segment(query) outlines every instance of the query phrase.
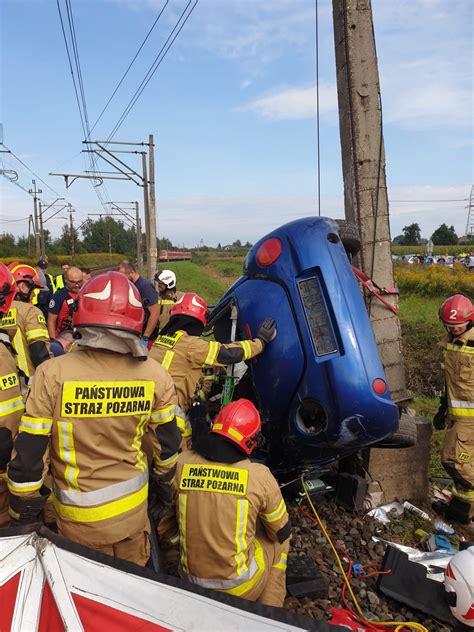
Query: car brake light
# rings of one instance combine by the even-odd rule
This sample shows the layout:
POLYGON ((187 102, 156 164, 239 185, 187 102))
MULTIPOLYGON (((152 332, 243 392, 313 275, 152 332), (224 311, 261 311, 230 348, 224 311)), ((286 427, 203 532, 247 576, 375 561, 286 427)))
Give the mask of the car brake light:
POLYGON ((265 241, 259 248, 256 255, 256 260, 258 264, 264 267, 268 266, 272 264, 278 259, 281 254, 282 250, 282 245, 281 241, 277 238, 270 238, 265 241))
POLYGON ((382 379, 381 378, 377 378, 372 382, 372 387, 375 393, 379 395, 381 395, 385 394, 387 390, 387 386, 386 382, 382 379))

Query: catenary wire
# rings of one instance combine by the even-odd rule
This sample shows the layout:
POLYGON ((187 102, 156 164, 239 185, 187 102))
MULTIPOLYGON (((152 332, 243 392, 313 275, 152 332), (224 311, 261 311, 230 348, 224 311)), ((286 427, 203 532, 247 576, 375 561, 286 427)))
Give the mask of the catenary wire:
POLYGON ((162 15, 165 9, 169 2, 169 0, 166 0, 165 4, 164 4, 159 13, 141 44, 115 88, 112 93, 104 107, 96 120, 92 126, 90 130, 91 134, 99 122, 125 79, 134 63, 162 15))
MULTIPOLYGON (((90 137, 90 133, 87 106, 80 62, 79 50, 78 47, 71 1, 65 0, 66 9, 72 50, 72 56, 66 33, 63 17, 59 0, 57 0, 57 6, 67 55, 78 108, 85 140, 88 141, 90 137), (76 69, 76 74, 74 71, 72 58, 73 56, 76 69)), ((98 179, 97 174, 96 160, 93 154, 88 153, 88 160, 90 168, 94 176, 98 179)), ((94 180, 90 182, 96 195, 104 210, 107 210, 106 204, 103 198, 102 194, 94 184, 94 180)), ((108 199, 108 192, 104 189, 104 193, 108 199)), ((87 148, 90 149, 90 145, 86 144, 87 148)))
POLYGON ((193 0, 189 0, 170 34, 160 50, 141 83, 112 130, 107 139, 107 143, 113 138, 134 106, 159 67, 195 8, 199 0, 194 0, 194 3, 185 18, 184 17, 192 1, 193 0))
POLYGON ((315 59, 316 81, 316 134, 317 156, 317 184, 318 206, 318 215, 321 216, 321 179, 320 156, 320 105, 319 82, 319 35, 318 12, 318 0, 315 0, 315 59))
MULTIPOLYGON (((7 153, 11 155, 40 182, 45 186, 53 193, 56 198, 60 198, 64 200, 67 204, 71 203, 55 189, 50 185, 20 158, 8 147, 4 143, 0 143, 1 146, 5 148, 7 153)), ((29 189, 25 187, 17 181, 14 181, 7 178, 10 182, 16 186, 21 189, 26 193, 30 195, 29 189)), ((83 216, 88 216, 84 212, 78 209, 76 205, 71 204, 78 213, 83 216)), ((41 200, 43 199, 39 196, 36 196, 41 200)))

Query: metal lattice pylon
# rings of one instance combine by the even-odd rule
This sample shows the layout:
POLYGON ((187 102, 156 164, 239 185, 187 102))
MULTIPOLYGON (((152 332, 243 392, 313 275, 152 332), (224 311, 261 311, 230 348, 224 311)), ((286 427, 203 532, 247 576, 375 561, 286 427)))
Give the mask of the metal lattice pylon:
POLYGON ((466 228, 466 236, 474 235, 474 184, 471 188, 468 209, 467 221, 466 228))

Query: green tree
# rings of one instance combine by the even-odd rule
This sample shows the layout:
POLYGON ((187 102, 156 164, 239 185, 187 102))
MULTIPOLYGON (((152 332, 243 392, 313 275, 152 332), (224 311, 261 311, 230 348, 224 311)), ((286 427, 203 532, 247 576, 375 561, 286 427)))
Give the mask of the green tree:
POLYGON ((8 233, 4 233, 0 235, 0 257, 7 257, 12 256, 16 254, 16 247, 15 238, 13 234, 8 233))
POLYGON ((163 238, 158 239, 158 250, 169 250, 173 248, 172 241, 165 237, 161 237, 163 238))
POLYGON ((442 223, 434 232, 431 237, 434 245, 456 245, 458 242, 458 237, 453 226, 448 227, 445 223, 442 223))
POLYGON ((420 245, 421 241, 421 233, 420 228, 418 223, 414 223, 407 226, 403 227, 402 232, 403 234, 402 241, 398 242, 404 245, 420 245))
POLYGON ((109 243, 113 252, 133 256, 136 245, 136 236, 134 228, 125 228, 124 224, 120 221, 116 221, 113 217, 105 216, 96 221, 89 219, 85 221, 81 229, 83 236, 83 244, 85 252, 107 252, 109 249, 109 243))
MULTIPOLYGON (((24 235, 22 236, 17 238, 16 245, 16 251, 19 256, 25 256, 25 258, 28 254, 28 238, 24 235)), ((33 243, 31 240, 30 242, 33 247, 33 243)))

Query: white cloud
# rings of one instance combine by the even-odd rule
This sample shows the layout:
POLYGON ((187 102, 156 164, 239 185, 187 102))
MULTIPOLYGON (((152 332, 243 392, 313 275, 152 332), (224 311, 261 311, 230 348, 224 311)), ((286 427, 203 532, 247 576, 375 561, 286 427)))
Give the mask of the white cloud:
MULTIPOLYGON (((177 242, 183 242, 190 247, 196 244, 202 238, 206 244, 213 245, 237 239, 254 242, 270 231, 285 223, 302 217, 317 215, 317 204, 314 196, 307 194, 276 195, 268 193, 259 195, 249 194, 217 196, 209 195, 197 195, 169 197, 160 199, 159 233, 177 242)), ((455 186, 440 186, 422 185, 389 189, 390 201, 391 235, 395 236, 401 233, 403 226, 415 222, 419 223, 423 236, 430 236, 441 223, 453 224, 459 236, 464 233, 467 215, 465 199, 469 197, 470 184, 455 186), (425 200, 462 200, 455 202, 430 202, 425 200), (418 202, 403 202, 399 200, 415 200, 418 202)), ((344 216, 342 196, 323 196, 321 202, 321 214, 339 219, 344 216)))
POLYGON ((392 237, 401 233, 403 226, 415 222, 419 223, 423 237, 429 237, 442 222, 452 226, 453 224, 458 235, 464 234, 467 220, 467 207, 471 184, 454 186, 444 186, 422 185, 403 187, 394 187, 389 189, 391 227, 392 237), (439 200, 452 200, 445 203, 439 200))
MULTIPOLYGON (((238 108, 237 111, 252 111, 265 118, 273 120, 300 119, 314 118, 316 114, 316 86, 301 88, 288 88, 266 96, 258 98, 238 108)), ((322 114, 337 110, 337 94, 335 84, 324 84, 319 87, 320 110, 322 114)))

